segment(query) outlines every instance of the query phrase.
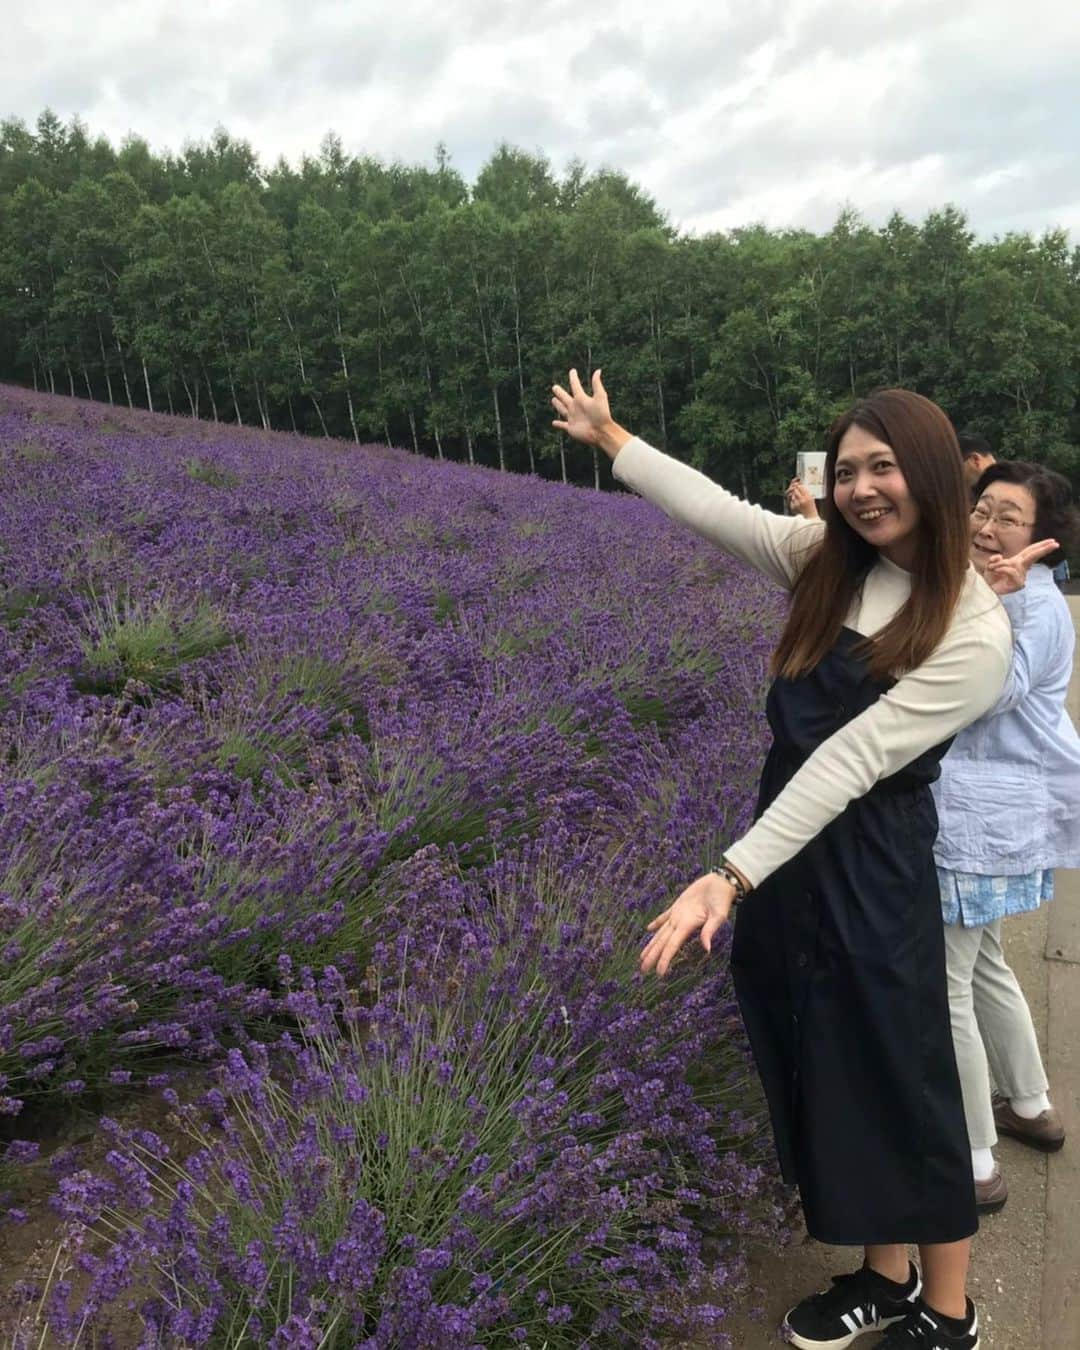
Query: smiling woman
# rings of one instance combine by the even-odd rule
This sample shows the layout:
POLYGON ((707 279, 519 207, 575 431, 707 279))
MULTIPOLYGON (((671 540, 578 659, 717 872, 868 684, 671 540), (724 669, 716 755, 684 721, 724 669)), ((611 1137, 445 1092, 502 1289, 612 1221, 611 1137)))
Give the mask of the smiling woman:
POLYGON ((882 391, 854 407, 834 424, 827 445, 825 518, 828 524, 821 547, 802 570, 793 588, 792 613, 773 660, 773 671, 792 679, 811 669, 835 643, 867 570, 878 559, 895 564, 910 577, 910 595, 865 649, 872 674, 879 678, 919 666, 940 641, 949 626, 967 567, 969 524, 961 461, 951 423, 936 405, 905 390, 882 391))
POLYGON ((851 528, 875 545, 883 556, 910 571, 914 562, 920 511, 890 445, 876 438, 873 433, 856 424, 850 427, 843 438, 834 471, 834 503, 851 528))
MULTIPOLYGON (((980 573, 984 573, 991 558, 1015 554, 1034 540, 1037 526, 1041 526, 1044 537, 1064 532, 1064 510, 1058 507, 1058 500, 1067 498, 1057 484, 1063 484, 1066 495, 1069 487, 1061 476, 1029 465, 1003 463, 994 466, 981 477, 977 485, 978 497, 971 514, 973 564, 980 573), (1042 498, 1042 509, 1035 493, 1042 498)), ((1044 562, 1052 566, 1059 559, 1047 557, 1044 562)))
POLYGON ((1005 682, 1011 648, 1010 624, 993 591, 1022 585, 1023 567, 1054 544, 1032 545, 1005 574, 991 561, 985 582, 969 565, 969 506, 955 431, 940 407, 907 390, 884 390, 862 400, 832 426, 827 443, 824 521, 777 516, 740 501, 704 476, 647 445, 614 422, 598 373, 590 395, 572 371, 569 390, 554 387, 555 426, 610 455, 616 477, 698 532, 756 567, 793 595, 788 620, 774 659, 767 709, 773 740, 762 776, 756 823, 727 852, 717 871, 695 879, 653 923, 640 965, 664 975, 683 944, 699 932, 705 948, 739 902, 731 959, 740 1006, 769 1103, 777 1150, 785 1177, 799 1186, 808 1231, 822 1242, 864 1246, 864 1266, 788 1312, 784 1334, 797 1347, 842 1350, 864 1332, 892 1326, 885 1343, 897 1350, 975 1350, 979 1342, 975 1309, 964 1293, 971 1235, 976 1227, 974 1185, 949 1021, 939 895, 932 851, 936 822, 930 787, 949 739, 993 704, 1005 682), (907 1243, 919 1244, 923 1273, 908 1264, 907 1243))

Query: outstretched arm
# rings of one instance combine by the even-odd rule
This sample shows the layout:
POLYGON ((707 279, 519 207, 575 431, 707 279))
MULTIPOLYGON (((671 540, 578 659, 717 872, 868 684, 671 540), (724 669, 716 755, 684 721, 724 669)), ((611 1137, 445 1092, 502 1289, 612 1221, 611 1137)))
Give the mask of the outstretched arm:
POLYGON ((570 371, 570 390, 554 385, 552 403, 558 415, 553 425, 581 442, 602 448, 613 462, 615 476, 672 517, 757 569, 788 590, 821 538, 825 527, 820 521, 776 515, 736 497, 698 471, 648 445, 613 420, 599 370, 592 375, 592 394, 585 392, 576 371, 570 371))

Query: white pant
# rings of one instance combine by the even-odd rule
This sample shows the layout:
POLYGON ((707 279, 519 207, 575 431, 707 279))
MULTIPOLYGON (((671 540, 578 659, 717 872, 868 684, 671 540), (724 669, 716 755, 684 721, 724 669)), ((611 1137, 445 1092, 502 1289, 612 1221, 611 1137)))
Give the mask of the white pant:
POLYGON ((958 924, 945 926, 948 991, 953 1037, 971 1149, 989 1149, 998 1141, 991 1106, 991 1073, 997 1089, 1009 1099, 1032 1097, 1047 1091, 1048 1086, 1030 1010, 1013 972, 1005 960, 1001 944, 1001 919, 980 927, 965 928, 958 924))

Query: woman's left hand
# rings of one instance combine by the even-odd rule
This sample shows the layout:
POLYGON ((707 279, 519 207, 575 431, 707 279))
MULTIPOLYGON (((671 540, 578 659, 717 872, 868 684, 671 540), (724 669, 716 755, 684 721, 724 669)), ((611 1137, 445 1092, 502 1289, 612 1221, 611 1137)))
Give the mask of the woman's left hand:
POLYGON ((639 963, 642 974, 655 969, 660 976, 666 975, 673 959, 685 942, 700 930, 700 940, 706 952, 710 952, 712 937, 729 916, 736 894, 734 887, 717 873, 707 873, 695 881, 683 891, 670 908, 653 920, 647 927, 652 936, 642 951, 639 963))
POLYGON ((1031 544, 1013 555, 1006 557, 999 554, 993 555, 987 560, 983 574, 985 580, 997 594, 1002 595, 1019 591, 1025 586, 1027 573, 1031 566, 1058 548, 1058 541, 1050 539, 1031 544))
POLYGON ((793 514, 797 514, 808 519, 818 519, 819 515, 815 499, 799 477, 794 477, 789 484, 786 493, 789 508, 793 514))

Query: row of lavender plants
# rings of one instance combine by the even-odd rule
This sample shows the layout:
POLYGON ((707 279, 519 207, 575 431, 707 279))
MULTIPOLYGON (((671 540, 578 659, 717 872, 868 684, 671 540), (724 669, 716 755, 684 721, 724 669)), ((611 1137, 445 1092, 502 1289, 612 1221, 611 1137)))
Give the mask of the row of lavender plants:
POLYGON ((745 1287, 745 1244, 776 1235, 774 1180, 724 956, 689 958, 668 982, 642 982, 633 971, 645 919, 747 824, 763 735, 761 686, 777 595, 640 502, 363 448, 221 429, 2 390, 0 403, 0 999, 0 1162, 12 1191, 48 1120, 77 1096, 102 1114, 105 1165, 89 1171, 65 1154, 55 1199, 66 1223, 47 1282, 25 1285, 12 1345, 411 1347, 649 1345, 706 1332, 722 1345, 724 1319, 745 1287), (117 1124, 118 1102, 163 1083, 170 1116, 158 1133, 117 1124))

